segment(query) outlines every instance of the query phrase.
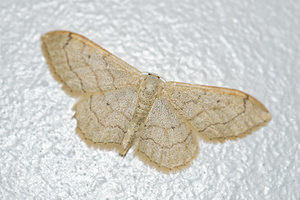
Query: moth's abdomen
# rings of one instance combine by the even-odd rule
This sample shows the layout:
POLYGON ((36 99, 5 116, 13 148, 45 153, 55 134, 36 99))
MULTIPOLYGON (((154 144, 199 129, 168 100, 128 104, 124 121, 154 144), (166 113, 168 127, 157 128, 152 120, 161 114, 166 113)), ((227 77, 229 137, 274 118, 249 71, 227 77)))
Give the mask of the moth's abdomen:
POLYGON ((120 155, 126 155, 127 152, 132 145, 134 140, 138 137, 137 134, 142 131, 143 126, 145 121, 156 98, 160 90, 160 86, 162 82, 158 76, 152 75, 148 75, 144 76, 139 88, 138 95, 138 99, 134 113, 133 117, 128 130, 122 142, 122 146, 123 150, 120 155))
POLYGON ((140 126, 145 120, 154 102, 157 97, 157 95, 160 90, 160 86, 162 82, 157 76, 153 75, 146 75, 143 80, 141 84, 139 89, 138 100, 133 119, 135 119, 136 126, 140 126))

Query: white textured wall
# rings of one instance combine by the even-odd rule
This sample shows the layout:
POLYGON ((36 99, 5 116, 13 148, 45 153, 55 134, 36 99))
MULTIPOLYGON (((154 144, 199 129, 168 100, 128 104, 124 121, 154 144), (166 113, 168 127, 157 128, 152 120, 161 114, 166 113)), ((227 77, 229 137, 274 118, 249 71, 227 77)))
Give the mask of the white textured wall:
POLYGON ((300 199, 300 114, 300 22, 300 2, 293 0, 257 0, 247 1, 235 0, 195 1, 181 0, 177 2, 169 0, 83 1, 68 0, 40 1, 2 0, 0 4, 0 171, 0 199, 176 199, 300 199), (130 152, 123 160, 116 152, 101 151, 88 147, 75 132, 76 121, 71 118, 73 114, 72 107, 75 100, 65 94, 50 74, 41 52, 39 37, 45 32, 59 29, 70 30, 84 35, 120 57, 142 71, 157 73, 167 80, 171 80, 228 87, 242 90, 252 95, 265 104, 274 117, 268 126, 241 140, 222 144, 209 144, 199 141, 200 149, 199 155, 190 168, 179 173, 167 175, 146 166, 130 152))

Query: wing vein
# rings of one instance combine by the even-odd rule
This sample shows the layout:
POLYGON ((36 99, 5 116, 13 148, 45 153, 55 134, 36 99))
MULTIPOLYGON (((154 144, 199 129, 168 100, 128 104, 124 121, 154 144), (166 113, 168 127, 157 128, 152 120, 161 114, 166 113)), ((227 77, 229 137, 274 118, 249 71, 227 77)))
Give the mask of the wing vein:
POLYGON ((69 38, 66 43, 63 47, 63 50, 66 57, 66 61, 67 65, 68 66, 70 71, 79 79, 81 87, 80 89, 84 92, 86 92, 83 86, 83 83, 81 78, 78 73, 75 72, 70 64, 69 59, 68 53, 67 52, 65 48, 69 43, 71 39, 70 34, 69 35, 70 40, 69 38))
POLYGON ((224 122, 219 122, 211 124, 200 130, 199 131, 199 132, 203 132, 208 128, 212 126, 215 126, 221 124, 225 124, 229 123, 237 118, 241 115, 246 112, 246 101, 247 101, 249 97, 247 94, 246 96, 243 100, 244 103, 243 108, 244 106, 243 111, 239 112, 237 115, 230 119, 224 122))
POLYGON ((161 147, 161 148, 165 148, 170 149, 175 146, 186 142, 188 138, 192 133, 192 132, 191 130, 184 139, 184 140, 177 142, 169 146, 160 144, 161 143, 156 142, 153 138, 147 137, 141 137, 142 140, 149 140, 153 142, 157 145, 161 147))

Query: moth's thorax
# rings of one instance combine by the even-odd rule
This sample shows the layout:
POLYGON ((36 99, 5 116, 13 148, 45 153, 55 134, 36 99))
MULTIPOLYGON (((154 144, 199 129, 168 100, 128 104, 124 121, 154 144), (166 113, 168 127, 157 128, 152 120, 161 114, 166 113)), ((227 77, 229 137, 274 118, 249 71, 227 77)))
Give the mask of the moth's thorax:
POLYGON ((147 99, 151 99, 155 98, 156 95, 160 88, 162 81, 158 76, 150 74, 143 76, 142 82, 141 82, 139 90, 139 94, 140 98, 147 99))

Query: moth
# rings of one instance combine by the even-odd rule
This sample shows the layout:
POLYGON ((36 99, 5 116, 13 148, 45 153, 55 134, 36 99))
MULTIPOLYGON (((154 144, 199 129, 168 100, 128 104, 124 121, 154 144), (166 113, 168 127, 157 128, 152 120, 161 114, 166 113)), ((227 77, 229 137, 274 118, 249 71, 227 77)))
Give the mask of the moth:
POLYGON ((271 119, 271 115, 263 105, 253 97, 239 90, 184 83, 163 81, 158 75, 148 73, 144 74, 91 41, 81 35, 66 31, 55 31, 44 34, 41 38, 43 54, 55 79, 62 84, 65 92, 73 97, 79 97, 79 101, 74 107, 75 114, 74 116, 77 121, 77 132, 85 141, 96 144, 103 148, 110 149, 117 149, 120 155, 125 156, 130 148, 135 145, 135 154, 147 163, 164 172, 176 171, 188 166, 198 153, 198 137, 207 142, 223 142, 227 140, 234 140, 245 136, 262 126, 266 125, 271 119))

